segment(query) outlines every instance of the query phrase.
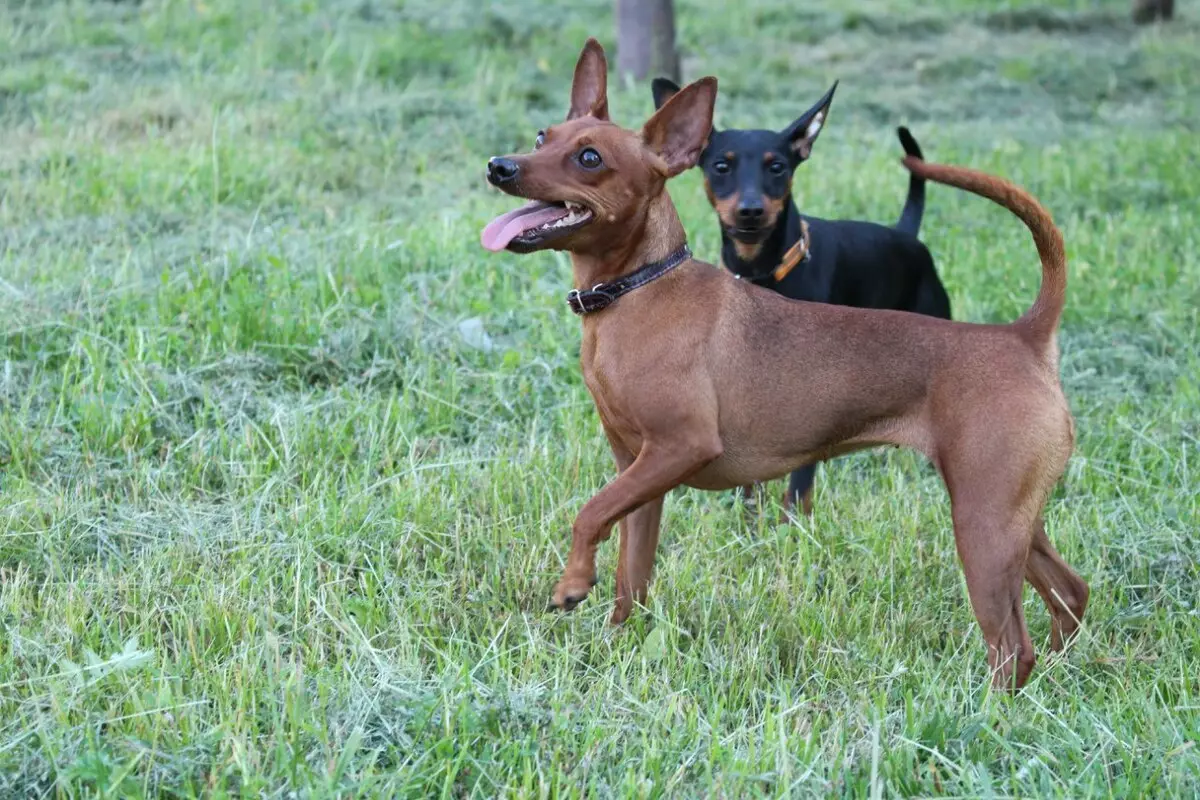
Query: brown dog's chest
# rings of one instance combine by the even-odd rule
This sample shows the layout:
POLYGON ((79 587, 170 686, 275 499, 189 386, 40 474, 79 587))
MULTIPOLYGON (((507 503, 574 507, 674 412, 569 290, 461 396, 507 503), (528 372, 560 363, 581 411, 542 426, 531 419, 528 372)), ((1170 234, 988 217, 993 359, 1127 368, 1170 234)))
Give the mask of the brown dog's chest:
POLYGON ((616 357, 616 349, 611 346, 601 346, 596 336, 585 333, 581 354, 581 368, 585 382, 607 435, 635 458, 640 451, 645 437, 638 420, 636 403, 621 390, 629 386, 629 378, 638 371, 635 365, 616 357))

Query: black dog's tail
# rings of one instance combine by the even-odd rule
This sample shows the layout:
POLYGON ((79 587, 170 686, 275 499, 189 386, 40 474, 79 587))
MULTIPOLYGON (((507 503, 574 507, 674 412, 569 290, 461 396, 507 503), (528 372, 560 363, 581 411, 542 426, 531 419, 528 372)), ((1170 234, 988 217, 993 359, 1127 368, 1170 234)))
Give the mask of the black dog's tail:
MULTIPOLYGON (((895 226, 897 230, 914 236, 918 234, 923 214, 925 202, 925 180, 914 172, 910 174, 910 179, 908 195, 899 220, 895 226)), ((906 127, 901 126, 896 130, 905 153, 909 156, 924 160, 922 152, 917 142, 910 132, 906 127)))

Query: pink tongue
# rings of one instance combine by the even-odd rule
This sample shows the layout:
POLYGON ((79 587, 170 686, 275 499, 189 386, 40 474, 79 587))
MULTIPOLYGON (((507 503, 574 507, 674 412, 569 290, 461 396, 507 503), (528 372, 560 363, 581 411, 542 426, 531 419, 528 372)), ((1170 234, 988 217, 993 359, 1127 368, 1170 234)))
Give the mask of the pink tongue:
POLYGON ((487 225, 481 235, 481 243, 487 249, 494 252, 505 249, 512 239, 527 231, 567 216, 568 210, 562 206, 552 205, 539 201, 532 201, 523 206, 499 216, 487 225))

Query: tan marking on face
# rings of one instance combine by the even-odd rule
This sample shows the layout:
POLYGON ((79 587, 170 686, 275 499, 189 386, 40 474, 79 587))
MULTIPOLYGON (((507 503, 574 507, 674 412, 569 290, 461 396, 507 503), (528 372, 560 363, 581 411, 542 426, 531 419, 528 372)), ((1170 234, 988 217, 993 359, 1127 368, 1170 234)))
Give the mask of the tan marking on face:
POLYGON ((762 243, 746 243, 733 239, 735 251, 740 259, 744 261, 753 261, 762 249, 762 243))
MULTIPOLYGON (((779 220, 784 211, 787 199, 791 195, 792 179, 789 175, 787 189, 784 195, 778 198, 763 194, 763 202, 765 219, 764 226, 772 229, 779 220)), ((768 153, 763 157, 764 168, 775 160, 775 155, 768 153)))
POLYGON ((735 214, 740 194, 735 192, 723 198, 717 198, 706 178, 705 183, 706 190, 710 203, 717 213, 721 224, 726 227, 733 227, 737 224, 735 214))
POLYGON ((772 228, 775 226, 783 212, 785 205, 785 197, 777 198, 764 195, 763 199, 764 215, 765 219, 764 228, 772 228))

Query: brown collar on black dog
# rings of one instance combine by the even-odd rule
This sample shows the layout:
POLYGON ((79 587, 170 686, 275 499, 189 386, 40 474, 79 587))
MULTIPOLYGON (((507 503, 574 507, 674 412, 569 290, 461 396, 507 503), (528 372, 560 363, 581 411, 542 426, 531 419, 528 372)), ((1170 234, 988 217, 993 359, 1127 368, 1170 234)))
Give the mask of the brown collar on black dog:
POLYGON ((583 315, 601 310, 612 304, 619 297, 664 275, 691 257, 691 250, 685 244, 664 259, 646 264, 635 271, 613 281, 600 283, 590 289, 582 290, 573 289, 568 292, 567 302, 574 314, 583 315))
POLYGON ((799 239, 784 255, 779 265, 760 273, 749 275, 732 274, 738 279, 745 279, 755 283, 772 278, 777 282, 781 281, 799 264, 808 260, 811 256, 810 244, 811 240, 807 221, 801 220, 800 224, 801 230, 799 239))
POLYGON ((772 274, 776 282, 782 281, 799 263, 808 259, 810 255, 810 239, 808 226, 806 221, 800 220, 801 234, 799 239, 785 254, 779 266, 775 268, 772 274))

